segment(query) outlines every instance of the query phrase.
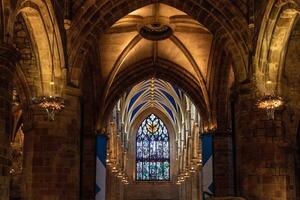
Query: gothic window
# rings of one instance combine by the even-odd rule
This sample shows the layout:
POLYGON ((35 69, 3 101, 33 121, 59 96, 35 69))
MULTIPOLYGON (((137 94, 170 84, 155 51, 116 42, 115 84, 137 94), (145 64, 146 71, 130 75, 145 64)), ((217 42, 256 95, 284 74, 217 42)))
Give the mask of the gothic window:
POLYGON ((136 181, 165 181, 170 180, 170 151, 169 136, 168 131, 166 127, 162 121, 158 117, 152 114, 146 118, 139 127, 136 139, 136 181))

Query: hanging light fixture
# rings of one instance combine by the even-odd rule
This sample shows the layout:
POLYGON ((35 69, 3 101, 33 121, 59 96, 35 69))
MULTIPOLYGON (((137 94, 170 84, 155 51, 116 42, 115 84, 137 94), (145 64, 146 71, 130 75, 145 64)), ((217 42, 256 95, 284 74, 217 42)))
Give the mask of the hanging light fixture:
POLYGON ((65 107, 64 98, 60 97, 61 96, 56 96, 55 91, 55 81, 54 62, 54 44, 55 36, 54 23, 52 22, 53 33, 52 42, 51 57, 52 64, 51 67, 51 80, 49 84, 50 84, 50 95, 36 97, 32 99, 33 104, 37 105, 46 111, 48 118, 49 121, 54 121, 55 117, 55 114, 59 112, 65 107))
MULTIPOLYGON (((274 119, 275 110, 281 108, 279 107, 283 106, 284 102, 283 98, 281 96, 274 94, 276 93, 271 94, 266 94, 259 98, 256 104, 256 106, 260 109, 261 109, 265 110, 269 119, 274 119)), ((270 85, 272 84, 272 81, 268 80, 266 83, 266 89, 269 91, 271 91, 270 85)))

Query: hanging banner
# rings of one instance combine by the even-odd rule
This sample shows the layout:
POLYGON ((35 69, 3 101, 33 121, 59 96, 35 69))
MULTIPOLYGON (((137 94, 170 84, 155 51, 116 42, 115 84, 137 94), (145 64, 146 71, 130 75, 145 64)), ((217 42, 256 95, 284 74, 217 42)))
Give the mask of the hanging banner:
POLYGON ((213 172, 213 134, 204 134, 201 136, 202 142, 202 187, 204 196, 208 195, 210 196, 215 193, 214 192, 213 172))
POLYGON ((106 135, 102 134, 103 135, 97 135, 96 138, 96 179, 95 200, 105 200, 106 188, 106 165, 107 145, 107 139, 106 135))

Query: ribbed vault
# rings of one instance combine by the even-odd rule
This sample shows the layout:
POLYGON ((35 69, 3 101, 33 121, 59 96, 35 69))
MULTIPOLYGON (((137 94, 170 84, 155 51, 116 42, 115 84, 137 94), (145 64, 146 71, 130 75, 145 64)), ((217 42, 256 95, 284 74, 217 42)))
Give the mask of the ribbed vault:
POLYGON ((124 110, 122 110, 123 119, 125 119, 125 130, 130 130, 130 126, 139 115, 144 112, 148 109, 157 109, 163 112, 167 116, 169 120, 173 125, 176 131, 178 128, 178 123, 181 124, 181 122, 184 118, 182 111, 184 110, 183 105, 187 100, 190 101, 186 96, 178 87, 160 79, 155 79, 153 78, 148 80, 143 81, 136 85, 127 92, 124 97, 124 110))
MULTIPOLYGON (((111 31, 111 26, 114 26, 114 32, 124 31, 123 26, 119 26, 119 29, 116 29, 115 25, 121 22, 131 26, 126 28, 126 30, 136 30, 136 21, 141 22, 145 21, 144 16, 149 16, 151 12, 151 5, 154 1, 129 1, 124 0, 116 2, 104 1, 87 1, 81 4, 76 3, 73 7, 74 17, 70 31, 69 56, 70 66, 72 66, 71 73, 71 82, 75 84, 79 84, 79 79, 82 63, 82 57, 88 53, 90 48, 101 38, 103 33, 111 31), (150 11, 143 16, 139 11, 148 9, 150 11), (80 14, 75 13, 80 8, 80 14), (125 15, 125 21, 120 20, 125 15)), ((193 21, 203 24, 212 35, 220 40, 223 48, 227 48, 232 54, 235 65, 234 66, 235 71, 239 80, 244 80, 247 78, 248 66, 246 57, 248 53, 248 49, 247 45, 248 39, 248 33, 247 11, 243 2, 237 2, 232 6, 233 3, 227 0, 217 4, 213 1, 206 0, 201 2, 197 1, 167 1, 163 0, 158 2, 169 6, 168 11, 171 7, 178 9, 175 15, 180 16, 185 12, 184 16, 190 16, 196 20, 193 21)), ((173 10, 171 15, 167 12, 162 12, 166 20, 169 17, 173 18, 173 10)), ((188 24, 185 20, 178 18, 174 20, 178 23, 188 24)), ((133 38, 128 32, 127 37, 133 38)), ((185 37, 186 40, 191 39, 191 37, 185 37)))
MULTIPOLYGON (((131 87, 141 81, 151 77, 143 72, 148 71, 154 77, 162 78, 159 71, 169 71, 168 73, 163 72, 166 80, 171 79, 172 71, 178 71, 173 76, 177 74, 185 75, 187 76, 178 82, 184 82, 177 85, 185 90, 189 90, 192 92, 186 92, 191 96, 194 96, 189 93, 195 93, 194 99, 201 102, 196 105, 209 122, 210 101, 207 89, 208 72, 210 67, 209 62, 213 37, 212 33, 197 21, 193 19, 185 13, 175 8, 165 4, 160 3, 156 3, 145 6, 130 13, 119 20, 102 34, 98 43, 99 53, 99 63, 101 63, 100 73, 105 81, 103 93, 104 99, 104 111, 99 112, 106 116, 111 112, 112 106, 107 104, 113 104, 119 97, 114 97, 114 94, 119 95, 124 92, 119 89, 127 86, 131 87), (162 40, 152 40, 143 37, 140 33, 141 27, 149 25, 162 24, 172 28, 172 34, 162 40), (125 77, 127 77, 125 81, 121 81, 121 86, 117 84, 125 77), (127 72, 131 73, 133 77, 128 77, 127 72), (132 84, 128 83, 128 79, 132 79, 132 84), (194 90, 189 85, 194 84, 194 90), (142 72, 138 75, 138 71, 142 72), (167 69, 160 69, 165 67, 167 69)), ((169 81, 173 84, 174 79, 169 81)), ((106 121, 101 119, 99 121, 106 121)))
POLYGON ((166 81, 179 87, 187 94, 194 103, 203 118, 205 124, 209 122, 209 107, 207 107, 204 100, 204 96, 201 89, 198 84, 195 78, 189 73, 176 64, 166 60, 158 59, 156 64, 154 65, 151 59, 146 59, 138 62, 118 74, 114 83, 111 88, 110 93, 104 104, 105 105, 103 115, 99 121, 98 126, 107 123, 112 110, 114 106, 121 97, 124 92, 128 91, 128 88, 134 87, 136 85, 141 82, 154 77, 166 81))

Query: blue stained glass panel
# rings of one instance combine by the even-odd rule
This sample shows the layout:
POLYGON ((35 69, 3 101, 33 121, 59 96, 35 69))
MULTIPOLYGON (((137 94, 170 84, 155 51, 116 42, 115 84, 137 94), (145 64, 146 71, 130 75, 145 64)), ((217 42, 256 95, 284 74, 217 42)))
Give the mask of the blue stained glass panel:
POLYGON ((170 180, 170 152, 169 136, 168 131, 166 127, 162 121, 158 117, 151 113, 142 123, 138 130, 136 141, 136 180, 141 181, 165 181, 170 180))

